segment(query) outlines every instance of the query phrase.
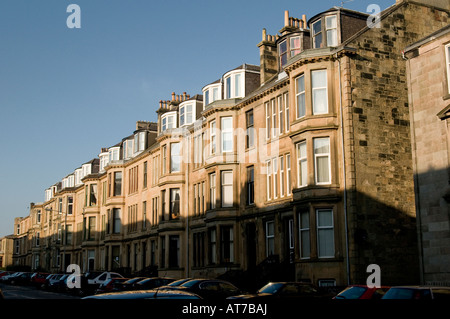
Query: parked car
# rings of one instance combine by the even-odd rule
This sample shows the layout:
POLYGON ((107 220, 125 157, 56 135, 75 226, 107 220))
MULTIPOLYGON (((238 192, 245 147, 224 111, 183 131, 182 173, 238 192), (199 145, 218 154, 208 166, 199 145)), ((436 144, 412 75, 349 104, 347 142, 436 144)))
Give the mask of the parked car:
POLYGON ((111 293, 107 293, 89 296, 82 298, 83 299, 194 299, 198 300, 203 298, 200 296, 190 292, 185 291, 171 290, 162 290, 154 289, 152 290, 136 290, 121 292, 111 293))
POLYGON ((73 273, 75 274, 69 274, 69 275, 66 280, 66 292, 70 293, 77 296, 82 297, 94 294, 96 290, 96 285, 89 285, 88 280, 85 275, 81 274, 77 274, 73 273))
POLYGON ((308 283, 300 282, 270 282, 261 288, 254 294, 246 294, 230 296, 230 297, 226 299, 262 299, 266 300, 281 299, 330 299, 333 297, 328 294, 320 292, 318 288, 312 284, 308 283))
POLYGON ((365 285, 350 285, 335 296, 333 299, 351 299, 349 300, 356 299, 381 299, 389 289, 390 287, 386 286, 370 288, 365 285))
POLYGON ((99 286, 95 292, 95 294, 107 293, 112 292, 116 292, 123 291, 123 285, 126 281, 127 283, 128 278, 111 278, 99 286))
POLYGON ((134 284, 133 290, 141 290, 158 288, 162 286, 166 285, 176 280, 174 278, 156 277, 152 277, 150 278, 146 278, 142 280, 141 280, 134 284))
POLYGON ((11 279, 12 280, 16 277, 22 274, 22 272, 14 272, 8 275, 6 275, 0 278, 2 281, 2 282, 7 284, 11 283, 11 279))
POLYGON ((163 290, 178 290, 191 292, 196 294, 207 300, 223 300, 228 297, 237 295, 242 294, 241 290, 229 282, 224 280, 214 279, 192 279, 178 286, 171 286, 173 287, 166 286, 163 290))
POLYGON ((42 288, 42 287, 45 283, 46 278, 48 277, 49 273, 43 273, 37 272, 32 275, 30 280, 31 284, 38 288, 42 288))
POLYGON ((98 286, 108 280, 112 278, 122 278, 124 277, 120 274, 115 272, 90 272, 85 275, 88 281, 88 284, 92 285, 96 285, 98 286))
POLYGON ((33 273, 29 272, 23 272, 19 275, 12 277, 11 276, 10 283, 13 285, 26 285, 30 284, 30 280, 33 273))
POLYGON ((63 274, 50 274, 46 279, 46 281, 45 288, 49 290, 59 290, 60 284, 60 279, 65 275, 63 274))
POLYGON ((440 286, 395 286, 390 288, 382 298, 383 299, 411 299, 430 300, 434 299, 439 300, 450 300, 450 287, 440 286))
POLYGON ((142 280, 147 279, 149 279, 146 277, 133 277, 135 278, 131 278, 125 281, 121 284, 121 290, 124 291, 131 290, 135 288, 136 284, 137 283, 142 280))
POLYGON ((188 281, 194 279, 192 278, 184 278, 182 279, 176 280, 166 285, 160 287, 159 289, 162 289, 175 287, 179 286, 188 281))
POLYGON ((14 272, 9 271, 5 271, 1 273, 0 274, 0 281, 4 281, 3 278, 3 277, 12 275, 14 272))

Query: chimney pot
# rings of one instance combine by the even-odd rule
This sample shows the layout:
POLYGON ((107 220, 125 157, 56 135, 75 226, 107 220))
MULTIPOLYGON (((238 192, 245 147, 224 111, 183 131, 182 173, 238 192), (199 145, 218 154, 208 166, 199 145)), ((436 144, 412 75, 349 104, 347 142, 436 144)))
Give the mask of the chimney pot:
POLYGON ((175 101, 175 92, 172 92, 172 101, 175 101))
POLYGON ((287 10, 285 10, 284 23, 285 26, 288 26, 289 24, 289 11, 287 10))
POLYGON ((306 16, 304 13, 302 16, 303 24, 303 26, 306 30, 307 26, 307 21, 306 16))
POLYGON ((262 33, 262 41, 266 41, 267 37, 266 30, 267 29, 263 28, 262 33))

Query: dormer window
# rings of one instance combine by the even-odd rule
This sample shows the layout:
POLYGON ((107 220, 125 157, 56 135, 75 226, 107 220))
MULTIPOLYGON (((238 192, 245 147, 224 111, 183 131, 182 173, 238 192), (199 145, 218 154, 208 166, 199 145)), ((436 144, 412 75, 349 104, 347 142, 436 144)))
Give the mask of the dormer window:
POLYGON ((134 139, 126 139, 128 140, 124 140, 122 148, 123 154, 123 159, 128 159, 132 157, 133 157, 134 153, 133 147, 134 143, 134 139))
POLYGON ((140 132, 139 132, 134 135, 134 152, 135 154, 144 150, 145 150, 146 146, 146 132, 144 131, 140 132))
POLYGON ((312 24, 312 32, 313 48, 321 48, 326 47, 337 46, 338 44, 337 19, 337 15, 330 15, 321 18, 312 24), (325 32, 325 37, 323 36, 325 32))
POLYGON ((279 44, 279 50, 280 62, 281 66, 284 66, 287 62, 288 57, 287 54, 287 41, 285 40, 279 44))
POLYGON ((192 124, 194 120, 195 116, 195 110, 194 105, 193 103, 190 103, 186 104, 180 104, 179 112, 180 126, 192 124))
POLYGON ((222 98, 221 95, 221 84, 219 83, 215 83, 217 84, 213 84, 209 85, 203 89, 204 103, 204 108, 209 104, 213 102, 222 98))
POLYGON ((74 173, 75 175, 75 185, 77 186, 82 184, 81 180, 82 176, 82 170, 83 169, 79 168, 77 169, 76 169, 74 173))
POLYGON ((113 147, 108 150, 109 156, 109 162, 116 161, 120 160, 119 159, 120 149, 119 147, 113 147))
POLYGON ((100 162, 100 166, 99 169, 101 172, 104 171, 106 166, 108 165, 109 161, 109 153, 105 152, 99 155, 100 162))
POLYGON ((278 46, 279 62, 282 68, 286 65, 288 58, 292 57, 300 53, 302 49, 301 44, 301 37, 299 36, 292 36, 292 37, 285 39, 281 42, 280 42, 278 46))
POLYGON ((86 164, 82 165, 82 174, 83 178, 88 175, 91 174, 91 165, 89 164, 86 164))
POLYGON ((168 112, 161 116, 161 131, 164 131, 168 129, 176 128, 176 116, 177 116, 176 112, 168 112))
POLYGON ((225 76, 225 99, 237 98, 245 96, 244 95, 244 79, 243 72, 237 72, 226 75, 225 76))

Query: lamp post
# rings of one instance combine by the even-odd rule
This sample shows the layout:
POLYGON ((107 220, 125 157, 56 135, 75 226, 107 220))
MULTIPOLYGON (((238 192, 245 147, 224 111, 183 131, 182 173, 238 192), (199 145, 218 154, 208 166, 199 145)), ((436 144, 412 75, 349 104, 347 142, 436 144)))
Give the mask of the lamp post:
MULTIPOLYGON (((64 235, 62 239, 63 243, 63 271, 65 272, 66 267, 65 263, 66 253, 66 242, 67 236, 66 238, 67 230, 67 214, 59 210, 56 211, 60 214, 62 214, 64 213, 65 218, 64 223, 64 235)), ((46 208, 45 210, 49 212, 53 212, 53 209, 51 208, 46 208)))

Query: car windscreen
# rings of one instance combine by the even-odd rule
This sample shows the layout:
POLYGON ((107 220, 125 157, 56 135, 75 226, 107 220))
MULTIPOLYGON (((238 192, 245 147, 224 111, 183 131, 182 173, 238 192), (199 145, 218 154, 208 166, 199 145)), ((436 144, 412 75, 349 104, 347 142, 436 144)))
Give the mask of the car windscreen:
POLYGON ((412 288, 392 288, 381 298, 384 299, 425 299, 429 299, 431 298, 431 294, 429 290, 430 289, 424 289, 420 290, 412 288))
POLYGON ((95 278, 101 274, 101 272, 89 272, 91 273, 87 273, 86 276, 87 279, 93 279, 95 278))
POLYGON ((182 284, 181 287, 185 287, 189 288, 192 287, 200 281, 198 280, 191 280, 189 281, 188 281, 182 284))
POLYGON ((358 299, 364 294, 367 289, 367 288, 364 287, 354 286, 353 287, 349 287, 347 288, 336 296, 336 299, 358 299))
POLYGON ((265 293, 274 294, 284 285, 281 283, 270 283, 266 285, 259 290, 258 289, 258 293, 265 293))

